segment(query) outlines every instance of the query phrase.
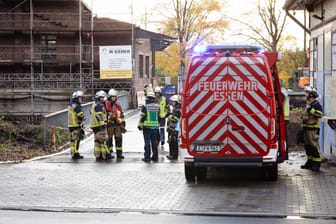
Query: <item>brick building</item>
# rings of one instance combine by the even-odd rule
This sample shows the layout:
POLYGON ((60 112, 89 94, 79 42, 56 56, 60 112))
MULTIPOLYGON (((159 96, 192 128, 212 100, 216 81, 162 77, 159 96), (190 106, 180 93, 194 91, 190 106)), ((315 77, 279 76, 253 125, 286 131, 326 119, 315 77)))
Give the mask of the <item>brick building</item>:
POLYGON ((322 105, 324 110, 324 116, 321 123, 320 140, 321 150, 325 157, 336 159, 336 129, 332 129, 328 124, 328 120, 332 120, 336 121, 336 38, 336 0, 287 0, 283 8, 289 17, 305 30, 309 37, 309 63, 310 85, 316 88, 320 96, 322 105), (295 12, 297 11, 306 12, 307 21, 306 22, 299 19, 295 12))
POLYGON ((143 84, 152 82, 155 77, 155 51, 159 51, 165 48, 173 41, 172 37, 144 30, 131 24, 107 18, 93 17, 90 8, 79 0, 0 0, 0 90, 1 94, 0 105, 0 114, 43 114, 64 108, 63 102, 58 106, 45 106, 51 101, 66 101, 74 90, 83 89, 88 97, 92 99, 92 96, 96 90, 114 88, 128 92, 131 106, 136 102, 135 93, 143 88, 143 84), (132 78, 126 79, 100 79, 99 70, 99 46, 113 46, 116 45, 132 45, 132 78), (17 107, 22 104, 26 106, 17 107))

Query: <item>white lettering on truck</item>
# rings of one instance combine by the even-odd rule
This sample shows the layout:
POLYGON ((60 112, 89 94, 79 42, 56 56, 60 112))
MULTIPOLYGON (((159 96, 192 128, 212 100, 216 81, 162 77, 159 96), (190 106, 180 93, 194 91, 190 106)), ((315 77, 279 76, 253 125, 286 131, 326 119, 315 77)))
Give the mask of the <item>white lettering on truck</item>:
POLYGON ((216 101, 240 101, 244 100, 244 92, 255 91, 257 90, 257 85, 258 85, 256 81, 201 81, 199 82, 198 83, 198 91, 214 92, 213 93, 213 100, 216 101))

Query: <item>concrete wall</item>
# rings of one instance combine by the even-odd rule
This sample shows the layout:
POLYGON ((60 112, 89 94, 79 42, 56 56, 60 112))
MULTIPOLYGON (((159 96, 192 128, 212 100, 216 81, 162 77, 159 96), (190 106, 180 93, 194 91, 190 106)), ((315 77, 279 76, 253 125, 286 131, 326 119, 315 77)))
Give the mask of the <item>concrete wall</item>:
POLYGON ((326 157, 334 160, 336 157, 336 134, 335 130, 332 130, 327 123, 328 119, 336 119, 336 50, 336 1, 332 0, 324 0, 321 4, 317 5, 315 9, 311 14, 311 27, 310 50, 310 71, 314 78, 311 83, 315 88, 316 86, 318 92, 321 97, 320 99, 324 110, 324 117, 321 122, 320 141, 321 150, 326 157), (324 9, 323 20, 312 17, 314 14, 321 16, 324 9))

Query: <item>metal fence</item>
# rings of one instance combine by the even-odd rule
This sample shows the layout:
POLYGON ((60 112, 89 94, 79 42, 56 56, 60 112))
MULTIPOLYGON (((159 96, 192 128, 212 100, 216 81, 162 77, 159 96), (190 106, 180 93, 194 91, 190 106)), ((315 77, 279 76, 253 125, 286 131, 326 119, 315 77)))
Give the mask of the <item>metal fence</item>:
MULTIPOLYGON (((52 142, 52 137, 50 133, 57 128, 62 128, 67 129, 68 121, 68 111, 69 110, 65 109, 60 111, 59 111, 49 114, 43 116, 41 124, 43 125, 43 144, 45 147, 49 144, 48 143, 52 142)), ((92 106, 93 102, 89 102, 82 105, 83 112, 86 119, 83 122, 84 127, 89 127, 91 121, 90 120, 90 110, 92 106)), ((127 92, 119 94, 118 96, 118 100, 122 106, 123 110, 125 110, 129 109, 129 105, 128 96, 127 92)))

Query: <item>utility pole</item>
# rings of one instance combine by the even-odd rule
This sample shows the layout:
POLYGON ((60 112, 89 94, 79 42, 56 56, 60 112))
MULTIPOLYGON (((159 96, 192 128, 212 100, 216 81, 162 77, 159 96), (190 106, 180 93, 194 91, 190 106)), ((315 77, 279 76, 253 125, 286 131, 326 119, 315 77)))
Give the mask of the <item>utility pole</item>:
POLYGON ((33 5, 32 0, 30 0, 30 64, 31 82, 31 114, 33 118, 34 112, 34 44, 33 27, 33 5))
POLYGON ((94 97, 94 39, 93 41, 94 35, 94 24, 93 7, 93 0, 91 0, 91 77, 92 81, 91 79, 92 85, 91 83, 92 91, 92 97, 94 97))
POLYGON ((80 89, 84 88, 83 87, 83 83, 82 70, 82 13, 81 4, 81 0, 78 0, 79 7, 78 5, 79 11, 79 33, 78 31, 79 39, 79 65, 80 81, 80 89))

